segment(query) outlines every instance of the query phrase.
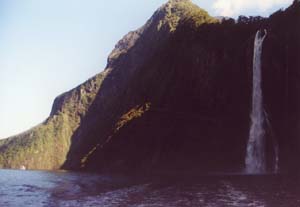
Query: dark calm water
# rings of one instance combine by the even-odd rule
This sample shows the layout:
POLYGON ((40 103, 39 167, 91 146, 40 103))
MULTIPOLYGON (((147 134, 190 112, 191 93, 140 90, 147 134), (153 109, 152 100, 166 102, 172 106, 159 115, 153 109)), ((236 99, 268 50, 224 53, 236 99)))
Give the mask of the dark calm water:
POLYGON ((130 178, 118 176, 109 176, 90 174, 62 172, 20 171, 6 170, 0 170, 0 207, 24 207, 29 206, 40 207, 44 206, 63 207, 92 206, 109 207, 113 206, 154 207, 183 207, 200 206, 217 207, 236 206, 240 207, 263 206, 278 207, 276 206, 288 207, 300 207, 300 195, 299 180, 294 178, 282 176, 249 176, 245 175, 227 176, 200 176, 196 178, 189 176, 182 178, 158 177, 149 179, 137 180, 130 178))

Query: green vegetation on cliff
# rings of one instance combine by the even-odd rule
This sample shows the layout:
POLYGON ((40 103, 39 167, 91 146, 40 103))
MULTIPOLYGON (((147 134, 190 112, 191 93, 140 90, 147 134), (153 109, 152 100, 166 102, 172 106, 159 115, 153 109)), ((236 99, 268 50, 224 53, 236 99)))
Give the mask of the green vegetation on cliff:
POLYGON ((0 140, 0 168, 19 168, 24 165, 27 169, 59 169, 65 161, 70 145, 72 136, 74 132, 78 127, 93 101, 101 85, 102 81, 105 76, 105 72, 95 76, 76 88, 56 98, 54 102, 51 114, 43 123, 23 133, 7 139, 0 140))
POLYGON ((161 8, 165 13, 166 14, 165 18, 160 21, 158 25, 158 29, 159 31, 162 26, 162 25, 167 24, 169 27, 171 32, 175 31, 178 24, 188 21, 192 23, 193 25, 197 27, 205 23, 207 24, 211 23, 215 23, 218 21, 210 16, 206 11, 200 8, 189 0, 171 0, 161 8))

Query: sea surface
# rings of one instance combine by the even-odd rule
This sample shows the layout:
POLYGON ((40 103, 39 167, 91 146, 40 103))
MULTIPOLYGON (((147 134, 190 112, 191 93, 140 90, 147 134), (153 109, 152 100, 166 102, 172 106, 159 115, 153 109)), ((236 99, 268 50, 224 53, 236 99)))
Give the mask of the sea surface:
POLYGON ((119 176, 112 176, 82 173, 64 172, 32 171, 0 170, 0 206, 3 207, 71 207, 82 207, 89 206, 110 207, 114 206, 123 207, 191 207, 195 206, 222 207, 249 207, 253 206, 258 207, 268 206, 273 207, 300 207, 300 196, 299 179, 287 176, 271 175, 250 176, 248 175, 216 175, 182 176, 175 177, 169 176, 157 176, 149 178, 142 178, 119 176))

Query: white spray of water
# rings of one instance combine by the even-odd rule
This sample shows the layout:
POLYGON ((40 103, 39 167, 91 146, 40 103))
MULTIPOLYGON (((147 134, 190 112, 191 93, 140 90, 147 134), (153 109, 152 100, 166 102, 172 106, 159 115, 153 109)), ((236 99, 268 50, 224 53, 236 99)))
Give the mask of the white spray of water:
POLYGON ((251 174, 262 173, 266 172, 266 166, 265 143, 265 137, 264 122, 265 120, 263 106, 263 100, 261 84, 262 75, 261 68, 261 60, 263 43, 268 31, 264 30, 263 32, 259 30, 256 34, 254 46, 253 69, 253 85, 252 104, 251 121, 251 125, 248 144, 247 147, 247 152, 245 161, 246 167, 246 172, 251 174))

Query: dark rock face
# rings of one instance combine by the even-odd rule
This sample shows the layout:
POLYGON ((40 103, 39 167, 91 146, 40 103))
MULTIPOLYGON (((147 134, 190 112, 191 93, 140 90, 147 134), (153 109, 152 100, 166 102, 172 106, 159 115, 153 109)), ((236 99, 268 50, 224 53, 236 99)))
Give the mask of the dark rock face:
MULTIPOLYGON (((300 153, 299 135, 300 131, 300 29, 295 25, 300 25, 300 3, 296 2, 285 11, 278 11, 268 19, 240 17, 237 23, 231 19, 225 19, 221 23, 187 0, 171 0, 156 11, 147 23, 141 28, 126 35, 116 46, 109 57, 107 66, 97 87, 90 85, 84 87, 83 94, 90 90, 94 96, 85 104, 86 97, 69 92, 56 99, 50 117, 60 114, 65 114, 69 117, 76 117, 77 123, 68 137, 69 142, 67 159, 61 167, 65 169, 124 172, 125 171, 238 171, 243 170, 250 125, 251 96, 252 92, 252 67, 254 39, 256 31, 263 28, 269 31, 264 44, 262 61, 264 106, 268 118, 266 151, 269 171, 274 167, 274 142, 279 144, 281 170, 290 172, 298 169, 298 157, 300 153)), ((0 153, 4 145, 0 143, 0 153)), ((43 136, 38 136, 34 139, 39 140, 43 136)))
MULTIPOLYGON (((104 81, 105 87, 100 90, 87 119, 74 136, 74 143, 65 166, 66 168, 98 170, 127 171, 136 170, 179 170, 234 171, 243 169, 247 142, 249 134, 252 85, 252 66, 254 37, 257 29, 266 28, 269 34, 265 42, 263 54, 263 88, 265 108, 270 123, 267 127, 267 142, 268 168, 272 170, 274 163, 274 142, 278 142, 280 147, 280 166, 283 171, 295 169, 299 150, 298 138, 299 126, 298 82, 296 78, 299 70, 299 29, 293 26, 299 23, 299 2, 295 4, 285 11, 279 11, 268 19, 258 18, 242 18, 237 24, 230 20, 225 20, 220 24, 208 24, 197 26, 193 23, 194 19, 183 18, 176 26, 175 30, 160 31, 153 33, 156 17, 139 36, 139 38, 123 56, 112 63, 111 72, 104 81)), ((132 42, 126 36, 124 41, 132 42)))
POLYGON ((298 159, 300 151, 299 138, 300 104, 299 87, 300 51, 300 28, 293 26, 300 23, 300 3, 294 0, 294 4, 284 12, 278 12, 272 15, 270 19, 270 27, 273 34, 272 41, 269 41, 267 50, 264 58, 266 71, 264 75, 266 80, 265 89, 267 98, 266 102, 271 118, 273 125, 273 129, 279 141, 280 153, 280 162, 282 169, 286 169, 292 171, 299 167, 299 161, 298 159))

